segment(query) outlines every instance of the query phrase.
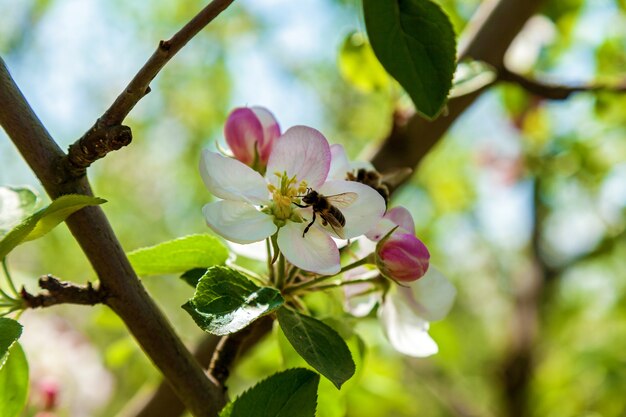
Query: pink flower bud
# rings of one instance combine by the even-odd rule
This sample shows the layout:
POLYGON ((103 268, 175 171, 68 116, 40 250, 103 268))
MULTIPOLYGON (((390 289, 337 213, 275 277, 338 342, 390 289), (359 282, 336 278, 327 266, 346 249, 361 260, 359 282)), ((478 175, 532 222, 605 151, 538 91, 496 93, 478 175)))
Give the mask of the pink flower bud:
POLYGON ((240 107, 232 111, 227 120, 224 129, 224 133, 226 140, 236 159, 244 163, 249 166, 253 166, 256 162, 259 166, 265 167, 275 141, 280 135, 280 128, 274 116, 265 107, 240 107))
POLYGON ((395 281, 404 282, 409 282, 414 281, 422 277, 428 271, 430 254, 428 250, 424 244, 416 237, 412 234, 407 233, 403 233, 396 231, 379 242, 376 249, 376 263, 378 268, 383 275, 395 281))

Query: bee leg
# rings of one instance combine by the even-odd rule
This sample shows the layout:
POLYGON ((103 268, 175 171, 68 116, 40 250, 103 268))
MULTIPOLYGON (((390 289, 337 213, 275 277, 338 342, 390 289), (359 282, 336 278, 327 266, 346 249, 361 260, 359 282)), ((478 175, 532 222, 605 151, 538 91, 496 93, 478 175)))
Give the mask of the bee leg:
POLYGON ((291 202, 295 205, 301 208, 306 208, 310 206, 307 205, 302 205, 295 202, 291 202))
POLYGON ((311 226, 312 226, 316 219, 316 214, 314 210, 313 212, 313 216, 312 220, 307 226, 304 230, 302 237, 304 238, 306 234, 309 230, 311 226))

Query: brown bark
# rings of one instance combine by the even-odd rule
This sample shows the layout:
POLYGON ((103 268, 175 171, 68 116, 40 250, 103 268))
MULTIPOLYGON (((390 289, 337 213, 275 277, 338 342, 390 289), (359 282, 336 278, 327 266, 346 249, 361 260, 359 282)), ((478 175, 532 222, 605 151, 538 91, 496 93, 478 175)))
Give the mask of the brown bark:
MULTIPOLYGON (((216 416, 224 401, 221 389, 207 377, 176 335, 170 324, 143 288, 100 207, 90 207, 78 211, 67 219, 66 223, 91 263, 100 280, 102 289, 108 293, 107 303, 121 318, 147 354, 172 385, 183 402, 195 416, 216 416)), ((3 61, 0 58, 0 123, 33 171, 39 178, 47 192, 52 198, 71 193, 93 195, 86 177, 68 180, 60 166, 64 155, 32 110, 11 77, 3 61)))
MULTIPOLYGON (((497 70, 503 68, 503 57, 510 44, 529 18, 536 12, 544 0, 488 0, 483 2, 465 31, 459 46, 459 59, 470 58, 483 61, 491 65, 497 70)), ((429 122, 415 114, 406 123, 396 118, 391 132, 371 160, 376 168, 383 172, 402 167, 416 167, 422 159, 444 135, 457 119, 486 89, 482 89, 471 94, 452 99, 448 103, 447 114, 429 122)))

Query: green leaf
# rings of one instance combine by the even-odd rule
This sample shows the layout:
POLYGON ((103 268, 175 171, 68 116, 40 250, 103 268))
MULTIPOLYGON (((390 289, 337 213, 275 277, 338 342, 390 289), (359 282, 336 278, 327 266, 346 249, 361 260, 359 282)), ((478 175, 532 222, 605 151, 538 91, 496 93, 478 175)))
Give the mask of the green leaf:
POLYGON ((189 270, 184 273, 180 277, 181 279, 194 288, 196 288, 199 281, 206 272, 207 268, 196 268, 189 270))
POLYGON ((338 59, 339 70, 344 79, 353 85, 358 89, 364 92, 380 91, 388 87, 390 83, 391 79, 374 54, 372 49, 364 34, 355 31, 347 35, 341 47, 338 59))
POLYGON ((33 214, 11 230, 0 242, 0 259, 4 258, 10 251, 23 242, 36 239, 46 234, 72 214, 81 209, 87 206, 92 206, 104 203, 106 200, 100 198, 83 195, 72 194, 70 195, 64 195, 56 199, 49 205, 33 214))
POLYGON ((4 236, 8 231, 18 224, 25 218, 32 213, 38 201, 37 195, 30 188, 18 187, 0 187, 0 237, 4 236))
POLYGON ((438 5, 429 0, 363 0, 364 16, 368 35, 374 52, 384 67, 402 86, 414 102, 417 112, 429 119, 435 118, 443 108, 450 89, 455 68, 455 53, 456 46, 454 30, 447 16, 438 5))
POLYGON ((234 333, 242 329, 260 317, 276 310, 283 304, 284 300, 279 291, 270 287, 259 287, 239 272, 226 267, 216 266, 208 269, 205 275, 199 281, 193 298, 182 306, 203 330, 216 335, 224 335, 234 333))
POLYGON ((5 417, 16 417, 20 415, 25 406, 28 394, 29 378, 28 364, 24 353, 18 342, 11 347, 7 361, 0 371, 0 416, 5 417))
POLYGON ((262 381, 241 395, 221 412, 219 417, 314 417, 316 412, 317 392, 319 381, 319 375, 309 370, 301 368, 297 368, 277 373, 262 381))
POLYGON ((128 253, 128 257, 137 274, 141 276, 180 273, 196 268, 207 268, 211 266, 223 264, 227 259, 229 254, 228 249, 222 241, 216 237, 205 234, 198 234, 183 237, 158 244, 154 246, 138 249, 128 253))
POLYGON ((320 321, 286 308, 280 308, 277 314, 279 323, 284 334, 294 348, 306 362, 332 382, 339 389, 343 383, 352 377, 355 372, 355 365, 348 347, 339 334, 327 325, 320 321))
POLYGON ((7 358, 7 352, 14 342, 18 340, 21 335, 22 331, 22 325, 16 321, 8 318, 0 318, 0 370, 3 366, 4 362, 7 358))

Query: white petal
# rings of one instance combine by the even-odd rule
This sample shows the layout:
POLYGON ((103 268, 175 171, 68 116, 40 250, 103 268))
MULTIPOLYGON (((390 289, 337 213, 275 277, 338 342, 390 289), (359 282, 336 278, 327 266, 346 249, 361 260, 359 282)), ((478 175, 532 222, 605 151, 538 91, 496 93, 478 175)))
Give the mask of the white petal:
POLYGON ((206 204, 203 208, 203 212, 208 226, 218 234, 231 241, 242 244, 256 242, 262 240, 275 233, 277 228, 273 221, 272 217, 259 211, 253 206, 248 203, 226 200, 206 204))
POLYGON ((357 182, 336 180, 326 182, 318 191, 326 197, 347 192, 354 192, 359 196, 351 205, 340 210, 344 216, 346 221, 344 228, 344 234, 346 238, 352 238, 364 234, 376 226, 380 221, 385 211, 385 202, 378 192, 366 185, 357 182))
POLYGON ((339 144, 334 144, 330 146, 331 152, 331 164, 327 180, 345 180, 348 172, 356 173, 356 171, 362 168, 368 171, 372 171, 375 170, 372 164, 367 161, 348 161, 347 155, 343 146, 339 144))
POLYGON ((342 145, 338 144, 334 144, 330 146, 331 156, 331 162, 330 169, 328 175, 328 180, 346 180, 346 174, 352 170, 348 159, 345 150, 342 145))
MULTIPOLYGON (((375 289, 374 284, 368 283, 361 283, 357 284, 343 285, 344 297, 344 310, 355 317, 362 317, 367 316, 381 299, 381 295, 380 291, 371 291, 375 289), (365 291, 367 294, 362 295, 365 291)), ((369 269, 365 267, 358 267, 343 274, 346 281, 358 279, 362 279, 373 278, 379 274, 378 270, 374 269, 369 269)))
POLYGON ((369 240, 376 242, 380 240, 388 234, 393 228, 397 226, 394 222, 389 219, 383 217, 374 228, 370 229, 365 235, 369 240))
POLYGON ((404 299, 406 305, 418 315, 429 321, 435 321, 443 319, 449 312, 453 304, 456 294, 456 289, 444 275, 431 265, 426 274, 421 278, 411 283, 409 287, 399 287, 398 290, 404 299))
POLYGON ((232 242, 228 242, 228 245, 231 249, 236 255, 259 261, 267 261, 268 255, 265 240, 260 241, 247 244, 241 244, 232 242))
POLYGON ((379 317, 386 335, 392 346, 398 351, 403 354, 415 357, 425 357, 438 353, 438 346, 428 333, 429 323, 417 315, 400 300, 392 290, 385 299, 379 311, 379 317))
POLYGON ((263 204, 267 202, 269 198, 269 194, 266 182, 262 176, 251 168, 239 161, 205 149, 202 153, 200 164, 200 172, 203 180, 208 190, 216 196, 227 200, 244 201, 254 204, 263 204))
POLYGON ((304 270, 326 275, 330 275, 338 273, 340 269, 340 261, 339 252, 336 245, 330 236, 319 228, 311 227, 303 239, 302 235, 307 223, 301 223, 287 222, 287 224, 278 231, 278 245, 281 251, 287 260, 294 265, 304 270))
POLYGON ((277 177, 273 174, 286 172, 289 177, 296 176, 298 182, 305 180, 311 188, 316 189, 323 184, 327 177, 331 160, 330 147, 325 137, 318 131, 312 128, 304 126, 293 126, 277 139, 269 158, 266 176, 269 181, 276 183, 277 177))

